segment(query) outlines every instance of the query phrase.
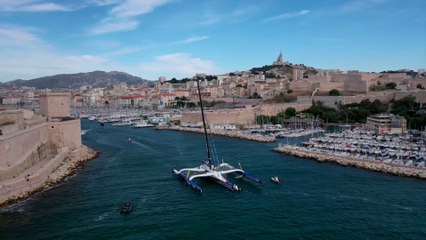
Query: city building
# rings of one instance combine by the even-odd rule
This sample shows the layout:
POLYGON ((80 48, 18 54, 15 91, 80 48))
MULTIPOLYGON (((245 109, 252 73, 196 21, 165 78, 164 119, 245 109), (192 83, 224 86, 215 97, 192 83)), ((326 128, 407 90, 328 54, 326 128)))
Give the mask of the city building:
POLYGON ((366 128, 371 131, 373 131, 378 134, 397 133, 402 133, 406 131, 407 127, 407 123, 406 119, 402 116, 396 116, 392 114, 376 114, 378 115, 373 115, 369 117, 367 117, 366 128))

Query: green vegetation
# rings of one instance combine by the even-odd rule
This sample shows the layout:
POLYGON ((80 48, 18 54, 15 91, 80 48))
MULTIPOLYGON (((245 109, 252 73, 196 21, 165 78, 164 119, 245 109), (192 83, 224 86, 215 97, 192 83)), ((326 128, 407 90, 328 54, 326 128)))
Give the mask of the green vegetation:
POLYGON ((340 90, 339 92, 337 89, 333 89, 329 91, 329 96, 341 96, 340 90))
MULTIPOLYGON (((193 80, 192 78, 183 78, 180 80, 175 79, 177 78, 171 78, 173 79, 167 81, 165 82, 172 83, 186 83, 190 81, 194 81, 193 80)), ((218 76, 212 75, 208 75, 205 77, 207 81, 211 81, 218 78, 216 77, 218 76)))
POLYGON ((398 115, 404 116, 407 120, 408 128, 415 129, 424 130, 424 129, 426 125, 426 114, 422 113, 421 115, 422 109, 424 113, 426 110, 420 108, 421 104, 416 102, 416 98, 413 96, 407 96, 398 100, 393 100, 392 102, 391 113, 398 115))
POLYGON ((188 101, 188 99, 184 96, 182 97, 175 97, 176 104, 175 107, 178 108, 184 108, 188 101))
POLYGON ((194 108, 198 105, 193 102, 187 102, 186 105, 187 108, 194 108))
MULTIPOLYGON (((339 105, 337 109, 325 106, 324 106, 322 102, 314 102, 312 106, 302 112, 304 114, 317 117, 327 123, 365 123, 368 116, 383 113, 387 113, 389 109, 389 104, 383 103, 379 100, 375 100, 372 102, 367 99, 358 103, 354 103, 343 105, 339 105)), ((391 109, 390 113, 397 115, 404 116, 407 120, 408 128, 423 130, 426 126, 426 108, 421 109, 420 104, 416 102, 414 96, 408 96, 398 100, 392 101, 391 109)), ((260 115, 256 117, 256 124, 282 124, 284 120, 296 116, 296 110, 290 107, 283 112, 281 112, 275 116, 270 116, 260 115)))
POLYGON ((271 72, 267 72, 266 74, 265 72, 265 77, 268 78, 276 78, 277 77, 275 73, 271 72))
POLYGON ((370 86, 370 90, 373 91, 382 91, 386 90, 395 89, 397 85, 396 83, 392 82, 388 83, 384 85, 383 85, 379 82, 376 84, 378 85, 374 85, 370 86))
MULTIPOLYGON (((222 103, 226 103, 223 101, 216 101, 214 100, 210 102, 208 101, 203 100, 203 106, 206 107, 213 107, 217 104, 222 103)), ((200 106, 199 102, 198 101, 197 105, 200 106)))
POLYGON ((251 72, 252 73, 265 72, 270 70, 276 68, 276 66, 270 65, 265 65, 261 67, 255 67, 250 70, 251 72))
POLYGON ((294 107, 289 107, 284 111, 279 113, 275 116, 260 115, 256 117, 256 124, 282 124, 284 120, 284 119, 288 119, 294 116, 296 116, 296 109, 292 108, 294 107))
POLYGON ((388 108, 388 104, 383 103, 378 100, 371 102, 367 99, 362 101, 359 103, 355 103, 343 105, 339 105, 337 109, 325 106, 320 102, 316 102, 309 108, 302 112, 315 116, 319 118, 328 123, 365 123, 367 116, 375 114, 383 113, 387 112, 388 108))
POLYGON ((409 76, 414 77, 416 77, 418 74, 419 73, 412 70, 407 71, 395 70, 391 70, 387 71, 383 71, 379 73, 405 73, 409 76))
POLYGON ((388 104, 383 103, 379 100, 375 100, 372 102, 367 99, 359 103, 355 103, 343 105, 339 106, 339 113, 340 117, 339 122, 356 123, 365 123, 367 116, 376 114, 385 113, 387 112, 389 107, 388 104))
POLYGON ((189 78, 184 78, 180 80, 175 79, 177 78, 173 78, 170 80, 165 82, 172 83, 185 83, 191 81, 193 80, 189 78))
POLYGON ((290 118, 297 115, 295 114, 297 113, 295 108, 291 107, 289 107, 289 109, 288 107, 284 113, 284 118, 286 119, 290 118))
POLYGON ((423 84, 418 83, 420 84, 417 84, 416 88, 424 90, 426 88, 421 85, 423 84))

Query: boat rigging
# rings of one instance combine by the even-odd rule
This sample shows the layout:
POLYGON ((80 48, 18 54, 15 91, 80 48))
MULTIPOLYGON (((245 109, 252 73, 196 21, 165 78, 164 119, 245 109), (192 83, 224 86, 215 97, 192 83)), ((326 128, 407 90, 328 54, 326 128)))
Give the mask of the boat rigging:
POLYGON ((240 167, 238 168, 224 162, 216 164, 212 163, 212 159, 210 145, 208 136, 207 132, 206 121, 204 113, 203 104, 201 94, 200 84, 199 81, 205 77, 198 74, 193 78, 196 80, 197 84, 199 99, 201 110, 202 119, 205 138, 207 153, 207 160, 203 161, 203 163, 197 167, 191 168, 185 168, 178 170, 175 167, 172 172, 184 181, 196 191, 202 194, 203 190, 199 186, 194 180, 197 178, 208 178, 214 181, 228 189, 232 191, 241 191, 241 188, 237 185, 231 182, 225 178, 225 175, 233 173, 246 178, 257 183, 263 183, 260 179, 250 174, 245 171, 240 167))

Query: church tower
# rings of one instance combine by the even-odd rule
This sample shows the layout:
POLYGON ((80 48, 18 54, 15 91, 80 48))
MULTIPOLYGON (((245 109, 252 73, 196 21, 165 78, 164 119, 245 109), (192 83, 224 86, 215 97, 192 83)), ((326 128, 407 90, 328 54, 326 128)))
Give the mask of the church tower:
POLYGON ((274 61, 272 65, 277 66, 283 66, 284 64, 282 54, 281 50, 278 56, 276 61, 274 61))

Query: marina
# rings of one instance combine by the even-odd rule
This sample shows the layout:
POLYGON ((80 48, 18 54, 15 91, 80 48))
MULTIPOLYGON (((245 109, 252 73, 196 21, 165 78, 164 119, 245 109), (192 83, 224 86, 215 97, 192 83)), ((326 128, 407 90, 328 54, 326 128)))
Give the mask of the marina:
POLYGON ((418 137, 416 140, 412 134, 376 134, 372 132, 360 129, 346 131, 339 133, 332 133, 326 134, 322 137, 312 138, 298 146, 293 146, 281 144, 273 150, 275 151, 296 156, 298 157, 315 159, 321 162, 327 161, 336 163, 347 166, 347 165, 397 175, 422 178, 426 178, 426 168, 425 163, 426 149, 423 136, 418 137))

